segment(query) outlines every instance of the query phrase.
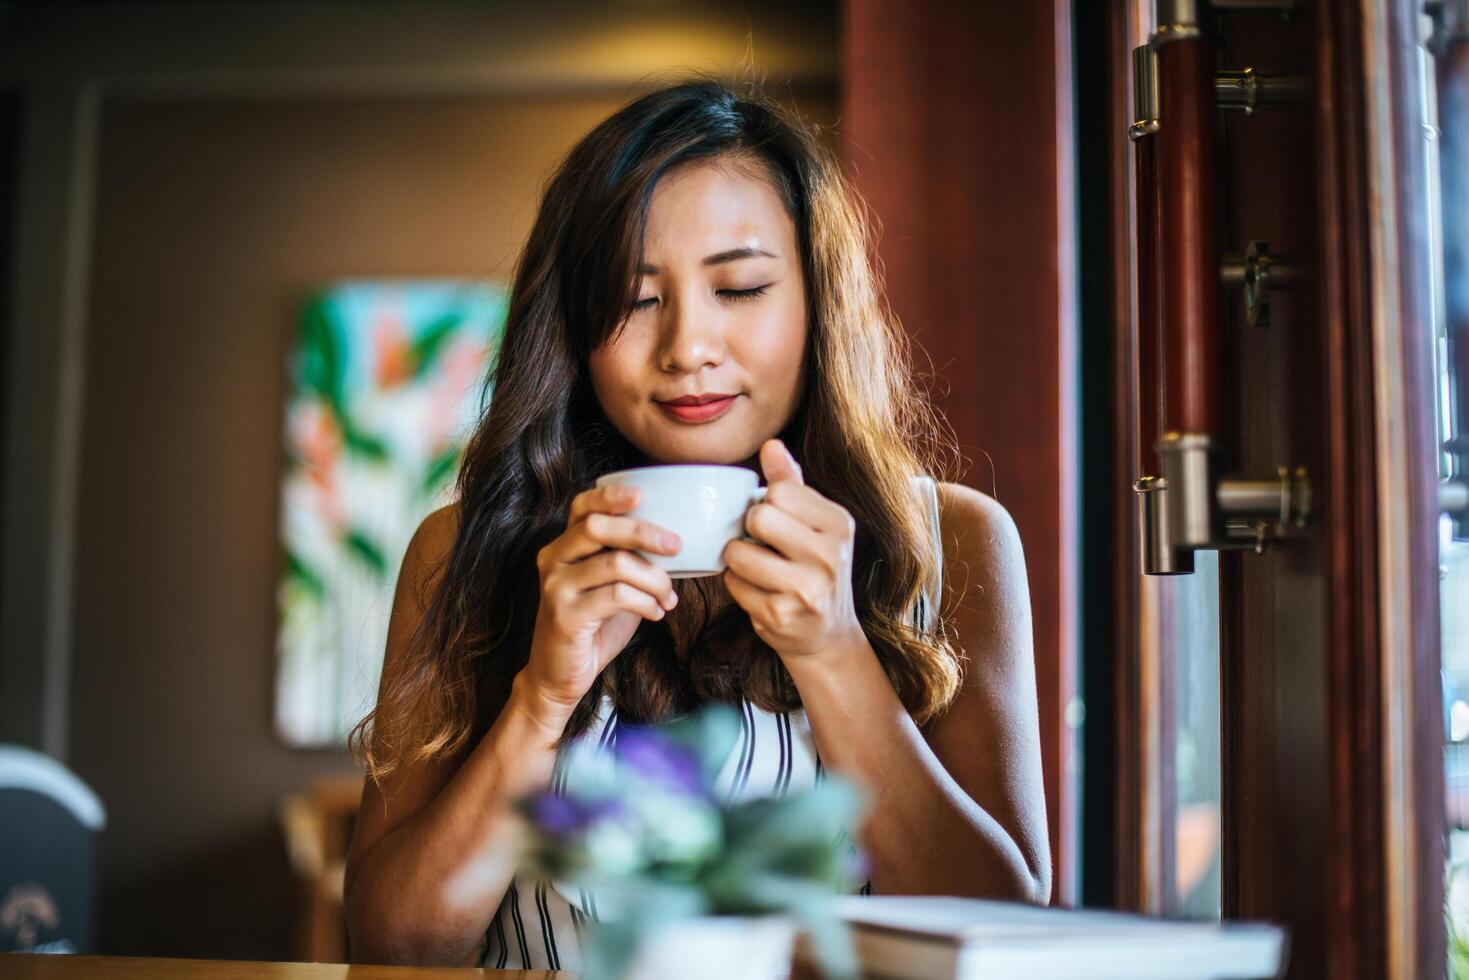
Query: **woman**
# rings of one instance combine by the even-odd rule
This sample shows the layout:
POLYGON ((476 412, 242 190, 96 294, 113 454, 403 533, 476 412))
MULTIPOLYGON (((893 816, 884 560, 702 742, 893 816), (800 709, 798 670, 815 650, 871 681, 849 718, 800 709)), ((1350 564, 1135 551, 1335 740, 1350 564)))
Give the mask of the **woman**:
POLYGON ((1015 527, 999 504, 977 491, 926 476, 942 447, 938 417, 912 384, 906 343, 881 305, 868 259, 869 234, 855 195, 805 123, 758 95, 700 79, 635 99, 582 139, 549 182, 515 278, 488 410, 465 452, 454 504, 427 517, 405 552, 394 602, 378 704, 352 739, 369 772, 345 876, 353 961, 571 969, 578 964, 576 930, 594 907, 514 868, 508 800, 549 783, 565 744, 614 738, 618 723, 650 724, 713 699, 740 705, 745 724, 725 789, 747 795, 799 787, 830 767, 868 787, 870 814, 856 833, 869 861, 871 892, 991 896, 1045 902, 1050 885, 1025 571, 1015 527), (722 576, 673 580, 632 549, 677 553, 659 526, 621 516, 637 502, 616 488, 592 488, 597 475, 627 466, 695 462, 743 465, 765 476, 769 495, 746 516, 752 540, 730 542, 722 576), (669 401, 718 394, 723 410, 679 411, 669 401))

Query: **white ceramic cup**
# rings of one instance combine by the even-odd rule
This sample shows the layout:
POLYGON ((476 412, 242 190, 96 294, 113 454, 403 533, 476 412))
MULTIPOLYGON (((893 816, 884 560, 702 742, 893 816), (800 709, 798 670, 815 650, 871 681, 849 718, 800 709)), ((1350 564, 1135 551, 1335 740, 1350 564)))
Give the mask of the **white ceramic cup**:
POLYGON ((596 486, 625 485, 640 487, 642 494, 638 504, 624 515, 676 532, 682 541, 682 549, 674 556, 637 549, 636 553, 668 572, 672 579, 718 575, 726 569, 722 553, 729 540, 747 536, 743 521, 748 508, 765 497, 767 487, 758 486, 758 475, 748 468, 728 465, 679 465, 646 466, 617 471, 597 477, 596 486))

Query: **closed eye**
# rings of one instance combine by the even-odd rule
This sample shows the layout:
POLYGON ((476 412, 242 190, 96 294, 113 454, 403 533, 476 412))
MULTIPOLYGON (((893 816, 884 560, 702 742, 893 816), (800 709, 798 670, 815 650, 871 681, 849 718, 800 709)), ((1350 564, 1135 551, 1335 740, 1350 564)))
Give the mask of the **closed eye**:
POLYGON ((743 300, 756 298, 764 294, 771 284, 766 284, 760 286, 742 290, 727 289, 718 291, 718 294, 727 298, 734 300, 743 300))
MULTIPOLYGON (((717 291, 717 295, 735 301, 748 300, 756 298, 764 294, 773 283, 769 283, 747 289, 726 289, 717 291)), ((632 304, 631 309, 635 311, 646 310, 658 303, 658 297, 653 296, 637 300, 632 304)))

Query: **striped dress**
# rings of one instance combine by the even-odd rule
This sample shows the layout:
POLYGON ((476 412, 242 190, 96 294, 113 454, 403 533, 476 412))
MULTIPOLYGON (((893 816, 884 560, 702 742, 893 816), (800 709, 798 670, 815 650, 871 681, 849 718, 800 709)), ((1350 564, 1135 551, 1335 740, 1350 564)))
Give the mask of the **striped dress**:
MULTIPOLYGON (((526 870, 515 875, 487 931, 481 966, 500 969, 573 970, 580 968, 579 935, 584 923, 599 914, 594 895, 526 870)), ((804 790, 822 777, 822 765, 805 711, 769 713, 745 701, 740 707, 741 731, 734 747, 715 779, 715 790, 729 800, 737 801, 804 790)), ((581 740, 593 740, 599 750, 606 750, 616 741, 619 721, 610 699, 604 697, 599 713, 581 740)), ((929 626, 941 592, 941 562, 914 607, 915 622, 923 629, 929 626)), ((912 477, 928 502, 930 528, 938 553, 942 554, 936 484, 931 476, 912 477)), ((870 894, 870 881, 859 890, 870 894)))

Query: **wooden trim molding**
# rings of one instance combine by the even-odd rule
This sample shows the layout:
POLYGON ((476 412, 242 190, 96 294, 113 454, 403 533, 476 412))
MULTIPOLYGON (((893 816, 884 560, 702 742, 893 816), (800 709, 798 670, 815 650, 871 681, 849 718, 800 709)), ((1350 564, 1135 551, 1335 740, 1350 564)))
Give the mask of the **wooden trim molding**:
POLYGON ((1418 32, 1419 5, 1407 0, 1363 0, 1363 64, 1365 77, 1373 289, 1372 323, 1380 616, 1381 754, 1385 861, 1386 975, 1397 978, 1423 977, 1442 969, 1445 934, 1443 921, 1444 783, 1437 519, 1437 459, 1430 296, 1427 206, 1418 32))

